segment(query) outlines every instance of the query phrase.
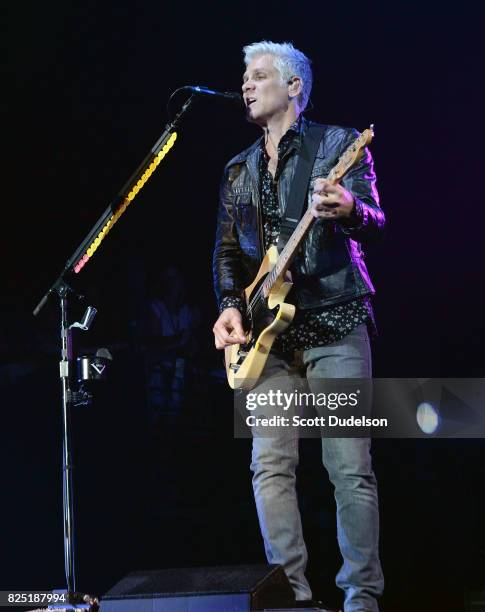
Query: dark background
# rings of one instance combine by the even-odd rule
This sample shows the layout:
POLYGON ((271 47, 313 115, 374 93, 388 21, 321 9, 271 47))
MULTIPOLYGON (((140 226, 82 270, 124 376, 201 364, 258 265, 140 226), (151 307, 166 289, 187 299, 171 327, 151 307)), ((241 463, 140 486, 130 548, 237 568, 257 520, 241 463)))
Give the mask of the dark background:
MULTIPOLYGON (((76 1, 10 4, 5 15, 6 60, 2 80, 3 152, 1 270, 2 464, 2 589, 63 586, 59 391, 55 345, 49 358, 45 346, 56 341, 56 301, 35 320, 30 312, 58 275, 67 259, 164 129, 169 93, 183 84, 200 84, 223 90, 240 90, 243 45, 263 39, 291 41, 313 59, 315 81, 309 118, 363 129, 374 122, 376 135, 372 144, 382 205, 389 221, 384 239, 367 249, 367 261, 377 292, 374 303, 380 335, 374 344, 374 376, 475 377, 483 376, 483 265, 482 122, 484 81, 480 3, 396 2, 325 3, 307 2, 223 3, 98 2, 76 1)), ((122 576, 135 569, 256 562, 264 559, 251 492, 248 442, 232 439, 231 396, 214 375, 191 413, 209 417, 168 423, 154 441, 144 417, 144 383, 130 346, 137 309, 145 297, 150 278, 170 260, 182 266, 203 316, 206 349, 201 359, 211 372, 220 366, 210 334, 216 311, 211 285, 211 256, 219 182, 224 163, 260 135, 235 105, 201 98, 186 118, 174 148, 75 283, 100 312, 86 345, 124 344, 108 383, 97 392, 94 407, 74 414, 79 589, 101 594, 122 576)), ((380 485, 383 563, 387 584, 382 610, 463 610, 464 588, 483 587, 485 538, 481 440, 380 440, 374 444, 374 462, 380 485)), ((338 600, 332 579, 338 566, 331 493, 319 466, 318 448, 309 443, 302 456, 300 490, 311 557, 309 570, 316 594, 338 600)))

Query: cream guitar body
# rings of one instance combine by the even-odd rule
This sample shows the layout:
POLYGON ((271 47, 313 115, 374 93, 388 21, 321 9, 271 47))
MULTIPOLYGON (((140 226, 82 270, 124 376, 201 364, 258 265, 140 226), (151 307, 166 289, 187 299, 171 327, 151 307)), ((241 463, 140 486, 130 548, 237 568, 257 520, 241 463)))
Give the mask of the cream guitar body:
POLYGON ((247 304, 253 304, 251 326, 247 344, 243 345, 231 345, 225 349, 225 359, 228 382, 231 388, 249 390, 254 387, 263 370, 274 341, 292 322, 295 312, 295 305, 285 303, 286 297, 292 287, 292 282, 283 280, 274 284, 266 297, 262 291, 262 286, 269 273, 273 271, 278 259, 278 252, 276 247, 272 246, 267 252, 253 283, 245 289, 245 296, 247 304))

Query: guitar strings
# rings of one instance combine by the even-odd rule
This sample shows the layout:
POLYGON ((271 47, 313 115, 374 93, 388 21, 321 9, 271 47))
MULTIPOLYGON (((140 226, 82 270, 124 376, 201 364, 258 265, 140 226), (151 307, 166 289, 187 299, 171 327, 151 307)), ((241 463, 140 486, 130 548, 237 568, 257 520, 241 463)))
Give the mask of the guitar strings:
MULTIPOLYGON (((251 318, 263 308, 267 307, 261 298, 263 294, 264 287, 270 278, 271 278, 269 290, 274 284, 277 277, 273 277, 276 265, 268 274, 266 278, 263 282, 247 305, 247 310, 251 318)), ((278 261, 282 261, 283 257, 288 255, 288 250, 292 247, 294 242, 299 239, 296 235, 301 224, 306 215, 311 214, 308 209, 305 215, 285 246, 282 252, 278 257, 278 261)), ((348 148, 337 164, 327 175, 327 179, 333 180, 335 179, 336 171, 345 159, 349 151, 350 147, 348 148)), ((354 142, 352 146, 352 152, 355 152, 357 145, 362 146, 364 139, 362 133, 354 142)))
MULTIPOLYGON (((269 278, 272 278, 270 285, 272 286, 276 280, 276 278, 273 278, 276 265, 269 273, 248 304, 248 311, 252 312, 253 308, 256 306, 258 301, 259 301, 265 285, 268 281, 269 278)), ((283 249, 281 253, 278 258, 281 262, 287 256, 289 248, 294 241, 296 237, 290 239, 283 249)), ((260 303, 260 307, 265 305, 260 303)))
MULTIPOLYGON (((288 257, 288 251, 293 250, 294 243, 299 241, 301 238, 302 227, 304 223, 309 221, 308 217, 312 217, 310 209, 308 209, 286 244, 278 258, 278 262, 279 262, 288 257)), ((274 268, 269 272, 267 277, 248 304, 248 311, 251 312, 257 301, 260 297, 264 287, 269 278, 273 276, 277 263, 274 268)), ((333 180, 335 176, 335 168, 333 168, 328 175, 326 179, 333 180)), ((272 286, 276 280, 276 278, 272 278, 270 285, 272 286)), ((313 218, 310 219, 313 223, 313 218)))

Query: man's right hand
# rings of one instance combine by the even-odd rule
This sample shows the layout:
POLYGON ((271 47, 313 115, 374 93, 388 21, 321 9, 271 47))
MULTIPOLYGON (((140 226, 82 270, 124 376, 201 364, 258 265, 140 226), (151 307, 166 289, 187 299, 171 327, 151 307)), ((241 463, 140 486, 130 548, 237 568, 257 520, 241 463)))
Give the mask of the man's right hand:
POLYGON ((243 328, 242 320, 242 316, 239 310, 236 308, 231 307, 224 310, 222 312, 214 325, 213 330, 215 338, 215 345, 218 350, 223 349, 230 345, 237 344, 242 344, 246 343, 246 335, 243 328))

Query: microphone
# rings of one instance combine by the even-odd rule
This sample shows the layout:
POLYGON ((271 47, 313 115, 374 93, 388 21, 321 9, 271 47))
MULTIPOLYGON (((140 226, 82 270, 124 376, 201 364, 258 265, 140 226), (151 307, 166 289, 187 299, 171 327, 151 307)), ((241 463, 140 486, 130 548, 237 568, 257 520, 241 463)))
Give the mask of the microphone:
POLYGON ((205 87, 201 86, 184 86, 182 89, 188 90, 196 94, 215 96, 239 101, 243 100, 241 94, 234 92, 223 92, 215 91, 205 87))

